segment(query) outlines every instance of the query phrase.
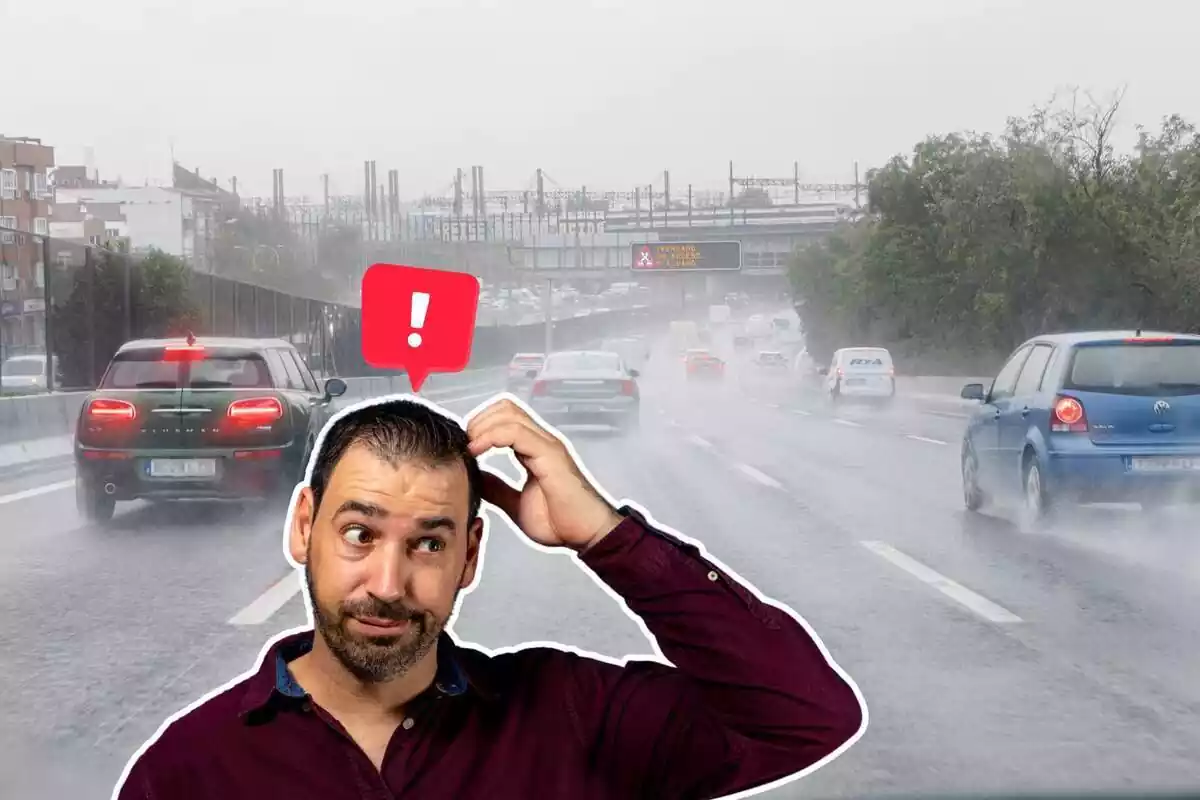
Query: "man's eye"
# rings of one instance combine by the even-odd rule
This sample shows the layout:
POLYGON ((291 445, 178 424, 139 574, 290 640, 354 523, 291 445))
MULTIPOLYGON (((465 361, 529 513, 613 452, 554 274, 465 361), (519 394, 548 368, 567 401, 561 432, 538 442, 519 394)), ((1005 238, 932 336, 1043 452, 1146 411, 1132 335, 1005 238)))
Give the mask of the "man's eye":
POLYGON ((352 545, 361 546, 368 544, 372 535, 370 531, 360 526, 351 526, 342 531, 342 535, 345 540, 352 545))
POLYGON ((419 540, 417 545, 419 550, 425 548, 423 551, 429 553, 440 552, 445 549, 445 543, 440 539, 432 537, 426 537, 419 540))

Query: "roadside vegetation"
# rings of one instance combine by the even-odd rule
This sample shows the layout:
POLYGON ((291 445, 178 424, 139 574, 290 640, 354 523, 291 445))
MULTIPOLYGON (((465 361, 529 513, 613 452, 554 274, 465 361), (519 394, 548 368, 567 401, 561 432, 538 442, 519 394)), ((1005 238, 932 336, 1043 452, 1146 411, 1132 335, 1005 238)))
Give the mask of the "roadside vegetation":
POLYGON ((843 344, 880 343, 894 348, 901 370, 988 374, 1015 345, 1031 335, 1059 330, 1138 326, 1183 331, 1200 329, 1200 133, 1179 116, 1168 117, 1153 131, 1140 127, 1133 152, 1119 153, 1114 146, 1121 97, 1100 103, 1077 94, 1009 121, 1002 136, 957 133, 930 137, 868 174, 868 204, 865 217, 795 255, 789 277, 813 354, 822 360, 843 344))

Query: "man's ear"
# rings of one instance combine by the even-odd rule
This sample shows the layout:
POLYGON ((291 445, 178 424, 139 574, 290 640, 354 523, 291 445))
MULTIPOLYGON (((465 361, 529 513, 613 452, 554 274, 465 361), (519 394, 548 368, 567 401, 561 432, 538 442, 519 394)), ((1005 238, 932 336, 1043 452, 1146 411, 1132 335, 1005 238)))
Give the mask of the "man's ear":
POLYGON ((306 563, 309 543, 315 518, 314 497, 311 487, 305 486, 298 495, 297 502, 289 533, 289 552, 294 562, 302 565, 306 563))
POLYGON ((465 589, 473 583, 477 572, 484 528, 484 521, 481 513, 469 526, 467 532, 467 552, 466 561, 460 582, 460 589, 465 589))

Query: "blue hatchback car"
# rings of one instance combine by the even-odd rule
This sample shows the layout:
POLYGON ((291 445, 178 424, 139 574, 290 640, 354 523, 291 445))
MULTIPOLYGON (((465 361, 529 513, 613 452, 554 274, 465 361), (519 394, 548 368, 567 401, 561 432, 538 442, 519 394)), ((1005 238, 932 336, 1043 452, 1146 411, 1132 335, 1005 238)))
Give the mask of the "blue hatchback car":
POLYGON ((1025 523, 1036 524, 1062 505, 1095 502, 1139 502, 1146 506, 1200 501, 1200 335, 1107 331, 1049 335, 1032 338, 1014 351, 988 388, 981 384, 965 385, 961 397, 982 402, 970 419, 964 437, 961 456, 964 499, 968 510, 978 510, 987 500, 1020 500, 1025 523))

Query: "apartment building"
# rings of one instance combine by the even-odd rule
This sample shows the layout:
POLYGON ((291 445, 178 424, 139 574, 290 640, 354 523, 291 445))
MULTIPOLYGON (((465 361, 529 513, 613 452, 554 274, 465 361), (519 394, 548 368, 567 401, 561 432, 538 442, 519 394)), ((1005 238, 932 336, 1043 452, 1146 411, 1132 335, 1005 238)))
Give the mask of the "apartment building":
POLYGON ((51 197, 47 173, 54 167, 54 149, 37 138, 0 135, 0 348, 5 356, 44 349, 45 315, 43 249, 40 237, 48 235, 51 197))

